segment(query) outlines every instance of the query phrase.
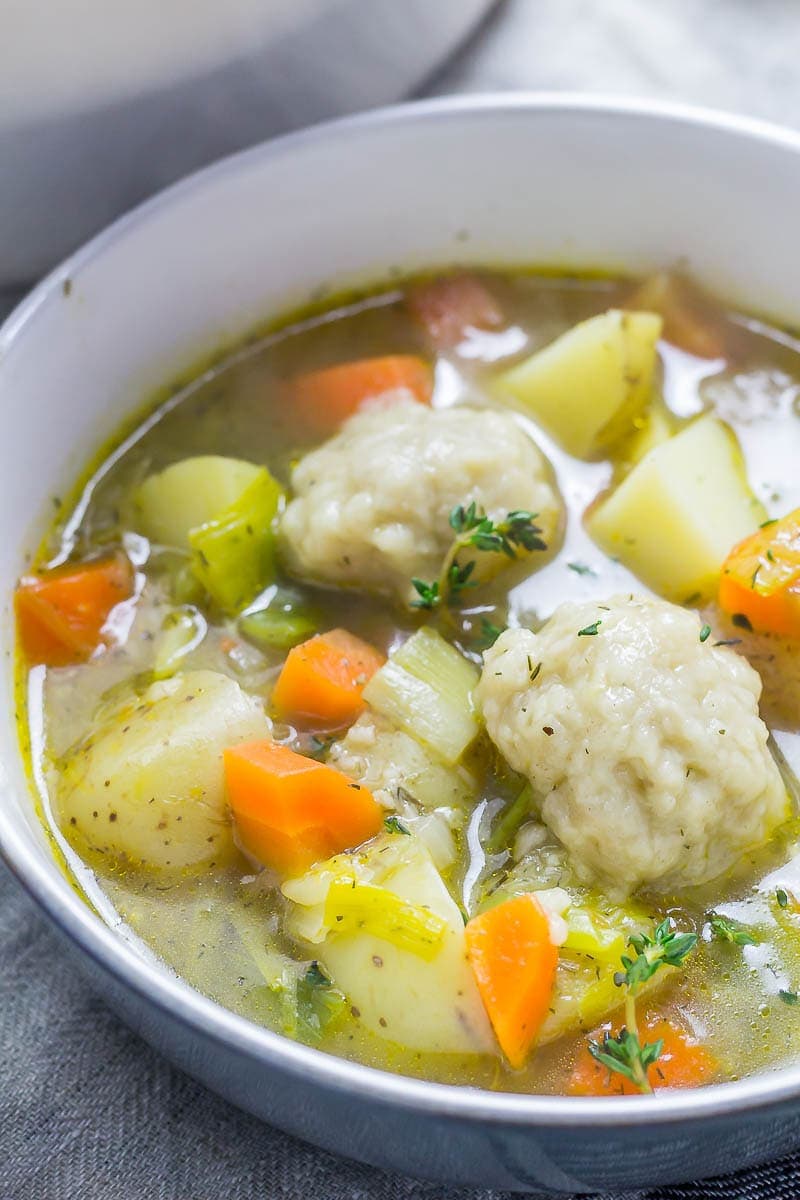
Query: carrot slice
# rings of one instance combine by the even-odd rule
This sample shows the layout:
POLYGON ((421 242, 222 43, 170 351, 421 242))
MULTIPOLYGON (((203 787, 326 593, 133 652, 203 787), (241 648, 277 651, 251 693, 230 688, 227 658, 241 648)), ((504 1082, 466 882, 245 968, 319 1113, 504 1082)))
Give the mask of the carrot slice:
POLYGON ((800 509, 796 509, 780 520, 767 524, 734 547, 723 565, 718 594, 719 606, 728 613, 744 615, 755 629, 800 638, 800 509))
POLYGON ((440 349, 452 349, 463 341, 468 329, 492 330, 504 325, 503 315, 495 299, 481 281, 471 274, 462 273, 411 286, 406 297, 406 304, 411 314, 424 329, 435 346, 440 349))
POLYGON ((295 647, 289 652, 273 692, 273 705, 279 714, 308 723, 318 723, 330 729, 352 723, 364 708, 362 693, 365 685, 386 660, 377 649, 342 628, 334 630, 315 636, 295 647))
POLYGON ((510 1064, 516 1068, 522 1068, 548 1012, 558 959, 558 951, 551 939, 549 922, 546 913, 534 895, 528 893, 506 901, 470 920, 465 929, 467 956, 473 970, 483 1002, 500 1045, 510 1064))
POLYGON ((369 790, 333 768, 268 741, 257 741, 225 750, 224 761, 227 792, 241 845, 258 860, 283 875, 300 874, 314 863, 356 846, 376 834, 382 825, 383 812, 369 790))
MULTIPOLYGON (((648 1078, 653 1089, 699 1086, 711 1080, 718 1069, 718 1064, 708 1049, 690 1034, 671 1021, 659 1016, 653 1016, 645 1020, 640 1031, 642 1041, 652 1043, 662 1038, 663 1048, 660 1057, 648 1070, 648 1078)), ((592 1096, 637 1095, 639 1091, 633 1083, 620 1075, 611 1071, 592 1057, 586 1045, 581 1049, 565 1090, 571 1095, 592 1096)), ((592 1034, 592 1039, 598 1042, 610 1027, 606 1024, 592 1034)))
POLYGON ((694 356, 709 359, 726 357, 729 351, 727 332, 715 307, 701 292, 680 278, 666 272, 659 272, 638 285, 624 306, 630 309, 652 311, 661 314, 664 320, 662 335, 664 340, 694 356))
POLYGON ((26 657, 32 662, 56 666, 85 661, 104 642, 103 629, 113 608, 133 593, 133 571, 129 561, 122 554, 87 564, 56 569, 40 576, 22 579, 15 593, 15 606, 19 634, 26 657))
POLYGON ((287 386, 287 399, 299 420, 314 432, 329 431, 337 427, 370 400, 397 391, 405 392, 421 403, 430 404, 433 391, 433 376, 431 368, 422 358, 411 355, 391 355, 355 361, 311 372, 294 378, 287 386))

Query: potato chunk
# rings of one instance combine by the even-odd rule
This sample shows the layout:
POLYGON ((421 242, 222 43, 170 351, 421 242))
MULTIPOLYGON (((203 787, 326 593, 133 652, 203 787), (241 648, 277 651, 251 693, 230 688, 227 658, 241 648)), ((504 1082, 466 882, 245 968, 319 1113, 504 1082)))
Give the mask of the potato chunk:
POLYGON ((767 515, 763 507, 750 490, 739 446, 729 428, 713 416, 704 416, 646 454, 617 489, 590 511, 585 522, 589 533, 606 552, 623 563, 654 591, 675 602, 710 596, 715 590, 721 567, 732 546, 754 531, 767 515))
POLYGON ((295 905, 289 921, 291 932, 310 947, 359 1014, 359 1019, 376 1035, 420 1052, 492 1053, 495 1041, 465 954, 464 924, 460 911, 449 894, 427 850, 415 836, 391 835, 381 838, 360 854, 340 855, 312 869, 306 876, 283 884, 283 893, 295 905), (417 953, 366 928, 357 932, 339 933, 325 924, 325 899, 333 880, 353 881, 352 894, 356 897, 360 883, 384 890, 418 909, 441 919, 445 927, 437 953, 417 953))
POLYGON ((269 735, 269 723, 257 701, 245 694, 236 682, 219 673, 199 669, 152 685, 137 703, 130 705, 74 750, 64 767, 58 799, 60 825, 94 852, 109 855, 146 868, 176 869, 218 860, 232 848, 232 835, 225 796, 222 754, 224 748, 269 735))
POLYGON ((542 350, 500 375, 496 383, 497 392, 510 394, 528 408, 534 418, 571 454, 582 459, 594 455, 610 446, 630 429, 632 420, 650 397, 656 360, 656 345, 662 329, 662 318, 654 313, 612 310, 576 325, 542 350))
POLYGON ((208 522, 235 504, 248 487, 256 481, 262 469, 246 461, 218 455, 205 455, 188 458, 174 463, 158 473, 148 476, 136 491, 133 501, 133 520, 135 527, 152 540, 163 545, 189 550, 189 531, 208 522))

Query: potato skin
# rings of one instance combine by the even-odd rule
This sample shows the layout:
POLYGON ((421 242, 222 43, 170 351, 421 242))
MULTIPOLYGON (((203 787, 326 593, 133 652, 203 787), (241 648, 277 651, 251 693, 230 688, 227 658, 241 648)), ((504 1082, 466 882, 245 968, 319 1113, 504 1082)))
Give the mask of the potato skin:
POLYGON ((728 869, 748 850, 764 842, 788 814, 788 800, 781 776, 767 746, 768 732, 757 711, 762 681, 746 660, 730 648, 700 641, 700 621, 694 613, 660 600, 626 594, 604 602, 563 603, 537 634, 525 629, 508 629, 484 655, 484 671, 476 694, 490 736, 513 768, 527 775, 540 802, 542 819, 565 845, 571 865, 580 878, 620 898, 642 887, 666 893, 710 880, 728 869))
MULTIPOLYGON (((304 457, 292 473, 293 498, 283 516, 280 529, 281 552, 288 570, 299 578, 393 595, 407 603, 415 596, 409 580, 435 578, 454 535, 448 519, 453 508, 473 501, 495 519, 517 509, 535 512, 548 548, 559 542, 564 510, 547 460, 514 416, 507 413, 458 406, 438 411, 408 400, 358 413, 347 421, 338 435, 304 457)), ((487 578, 508 566, 510 560, 501 554, 481 554, 476 577, 487 578)))
POLYGON ((226 676, 209 670, 195 670, 152 685, 137 703, 131 704, 75 749, 64 767, 57 798, 58 820, 64 832, 91 853, 107 855, 135 866, 157 870, 175 870, 217 861, 232 849, 232 830, 225 797, 222 751, 225 747, 269 736, 270 724, 259 703, 226 676))

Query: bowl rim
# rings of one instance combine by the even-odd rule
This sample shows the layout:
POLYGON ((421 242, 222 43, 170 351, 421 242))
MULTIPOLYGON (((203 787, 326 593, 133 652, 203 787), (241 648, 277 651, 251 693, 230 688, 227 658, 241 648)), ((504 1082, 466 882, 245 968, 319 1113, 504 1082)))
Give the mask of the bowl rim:
MULTIPOLYGON (((524 1127, 592 1129, 669 1125, 689 1120, 723 1118, 748 1110, 770 1109, 800 1098, 800 1062, 736 1081, 659 1095, 597 1098, 494 1092, 469 1086, 435 1083, 359 1064, 293 1041, 233 1013, 143 957, 96 914, 71 886, 55 861, 30 856, 14 821, 0 815, 0 857, 47 916, 97 967, 172 1020, 269 1070, 287 1073, 333 1091, 352 1092, 374 1104, 474 1122, 524 1127)), ((313 144, 346 138, 359 131, 432 121, 443 123, 492 117, 576 115, 609 119, 623 118, 705 129, 712 134, 732 135, 800 154, 800 133, 764 120, 692 105, 610 95, 543 91, 506 93, 495 92, 410 101, 320 123, 229 155, 169 186, 113 222, 56 267, 20 302, 0 328, 0 358, 65 281, 103 254, 108 247, 161 210, 180 203, 211 180, 246 172, 253 163, 274 160, 313 144)))

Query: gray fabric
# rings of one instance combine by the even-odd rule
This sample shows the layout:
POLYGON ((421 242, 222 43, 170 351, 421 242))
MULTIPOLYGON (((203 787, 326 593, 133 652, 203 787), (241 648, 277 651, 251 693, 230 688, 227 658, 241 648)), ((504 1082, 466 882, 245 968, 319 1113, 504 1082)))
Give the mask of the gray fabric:
MULTIPOLYGON (((302 1144, 238 1112, 172 1068, 120 1024, 87 989, 24 894, 0 864, 0 1200, 400 1200, 507 1200, 498 1193, 472 1192, 390 1176, 340 1160, 302 1144)), ((800 8, 791 0, 562 0, 507 0, 477 39, 428 88, 429 93, 527 87, 608 91, 689 100, 797 123, 800 116, 800 77, 795 66, 800 34, 800 8)), ((800 1193, 800 1156, 728 1179, 655 1191, 639 1200, 795 1200, 800 1193)))

